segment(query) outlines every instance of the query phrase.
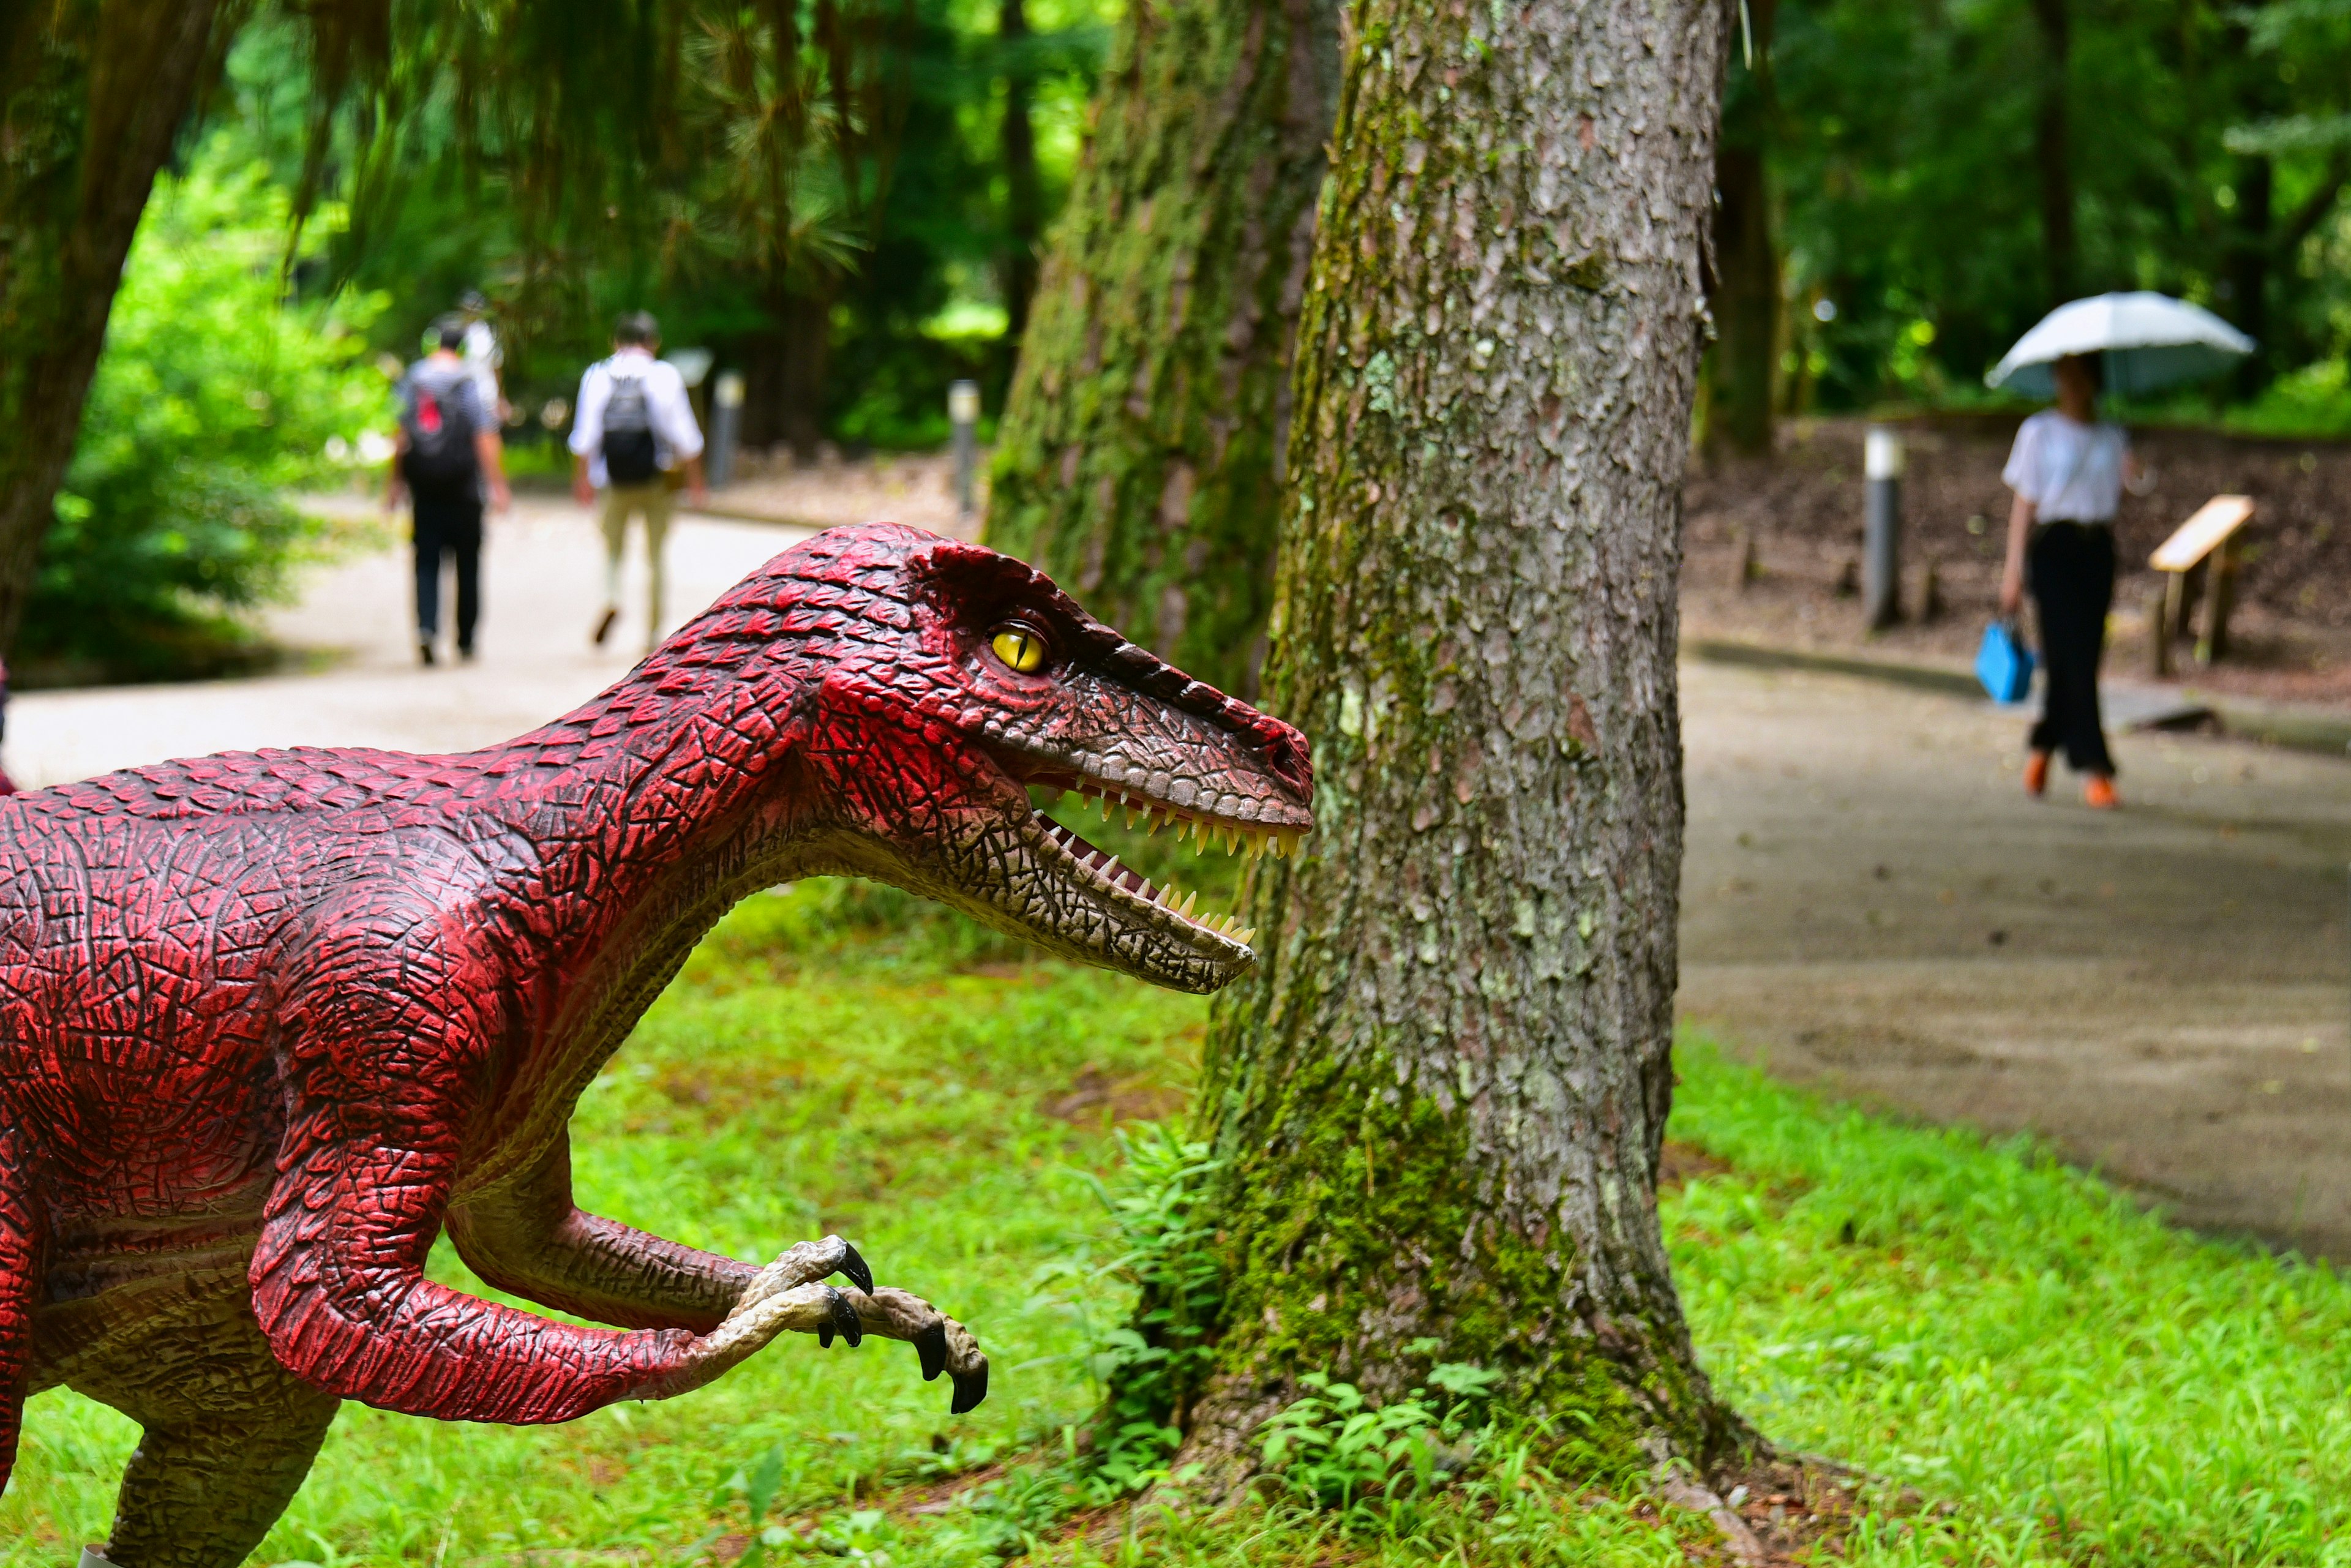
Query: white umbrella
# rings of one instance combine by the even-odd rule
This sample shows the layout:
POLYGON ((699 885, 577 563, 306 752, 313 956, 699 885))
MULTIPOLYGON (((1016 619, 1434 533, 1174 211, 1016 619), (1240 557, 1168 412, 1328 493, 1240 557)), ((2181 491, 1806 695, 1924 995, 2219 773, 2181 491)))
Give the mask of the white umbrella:
POLYGON ((2066 355, 2103 353, 2105 391, 2125 396, 2142 394, 2177 382, 2205 378, 2229 367, 2255 348, 2252 340, 2203 308, 2155 292, 2110 293, 2070 302, 2054 309, 2022 338, 1985 378, 1988 387, 2002 387, 2040 399, 2054 394, 2053 362, 2066 355))

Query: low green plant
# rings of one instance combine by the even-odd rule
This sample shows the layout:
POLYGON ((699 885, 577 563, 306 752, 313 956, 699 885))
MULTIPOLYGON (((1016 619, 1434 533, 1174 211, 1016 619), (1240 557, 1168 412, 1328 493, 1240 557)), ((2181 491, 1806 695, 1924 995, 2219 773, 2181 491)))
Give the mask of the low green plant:
POLYGON ((289 218, 288 197, 260 164, 230 164, 217 138, 183 175, 160 178, 125 267, 74 455, 59 492, 16 655, 27 681, 166 678, 214 673, 252 664, 261 652, 247 618, 253 609, 283 597, 291 570, 327 552, 336 530, 288 503, 287 490, 344 476, 366 430, 389 425, 388 382, 365 354, 362 330, 382 306, 380 297, 346 295, 327 302, 290 302, 282 272, 289 218))
POLYGON ((1100 1505, 1174 1479, 1166 1464, 1181 1441, 1183 1408, 1213 1359, 1204 1339, 1217 1302, 1220 1266, 1211 1246, 1213 1236, 1197 1213, 1205 1186, 1219 1166, 1205 1143, 1187 1140, 1167 1124, 1145 1122, 1113 1133, 1121 1164, 1113 1180, 1081 1173, 1112 1223, 1114 1256, 1085 1270, 1096 1284, 1113 1283, 1135 1308, 1097 1336, 1086 1357, 1087 1370, 1104 1394, 1092 1425, 1091 1450, 1074 1478, 1090 1504, 1100 1505))
POLYGON ((1439 1393, 1425 1388, 1375 1406, 1353 1385, 1320 1373, 1304 1373, 1297 1380, 1306 1391, 1267 1421, 1258 1435, 1264 1464, 1303 1501, 1335 1510, 1351 1518, 1373 1501, 1385 1503, 1387 1512, 1426 1495, 1475 1458, 1485 1430, 1484 1397, 1498 1375, 1467 1364, 1443 1364, 1432 1370, 1430 1380, 1439 1393))

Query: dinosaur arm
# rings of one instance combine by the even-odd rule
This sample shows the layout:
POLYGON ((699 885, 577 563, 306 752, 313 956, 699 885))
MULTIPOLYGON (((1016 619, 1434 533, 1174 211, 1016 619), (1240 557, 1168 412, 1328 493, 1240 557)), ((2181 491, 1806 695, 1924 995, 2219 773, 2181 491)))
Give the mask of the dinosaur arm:
POLYGON ((674 1376, 690 1355, 697 1336, 679 1330, 622 1333, 566 1325, 450 1291, 423 1277, 455 1166, 455 1149, 420 1141, 406 1147, 364 1134, 315 1143, 277 1183, 250 1273, 256 1314, 279 1363, 315 1386, 382 1408, 438 1418, 528 1424, 569 1420, 616 1400, 643 1394, 674 1376))
POLYGON ((685 1328, 706 1333, 723 1321, 760 1270, 758 1266, 670 1241, 580 1210, 573 1203, 568 1136, 562 1136, 528 1173, 497 1189, 461 1197, 448 1211, 447 1228, 462 1257, 485 1281, 507 1292, 580 1316, 632 1328, 685 1328))
POLYGON ((423 1265, 445 1217, 465 1137, 491 1078, 489 1043, 502 1034, 496 973, 462 926, 423 894, 375 885, 319 914, 279 1010, 287 1118, 261 1237, 249 1270, 254 1312, 278 1362, 313 1385, 383 1408, 441 1418, 527 1424, 568 1420, 619 1399, 675 1390, 701 1342, 682 1329, 624 1333, 565 1324, 462 1294, 426 1280, 423 1265))

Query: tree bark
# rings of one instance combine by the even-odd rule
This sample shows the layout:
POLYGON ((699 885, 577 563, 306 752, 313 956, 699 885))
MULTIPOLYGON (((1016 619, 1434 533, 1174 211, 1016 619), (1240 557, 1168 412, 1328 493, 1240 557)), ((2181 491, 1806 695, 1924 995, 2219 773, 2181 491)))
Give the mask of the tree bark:
POLYGON ((1781 309, 1781 273, 1771 226, 1766 154, 1771 110, 1769 51, 1776 9, 1775 0, 1750 0, 1747 21, 1755 56, 1744 63, 1744 39, 1732 23, 1733 76, 1726 90, 1721 137, 1717 154, 1708 305, 1718 335, 1708 363, 1706 429, 1708 440, 1745 455, 1768 456, 1771 449, 1781 309))
POLYGON ((1392 1398, 1447 1361, 1503 1373, 1507 1409, 1577 1415, 1557 1429, 1600 1465, 1635 1459, 1660 1440, 1705 1462, 1742 1434, 1697 1366, 1659 1234, 1655 1184, 1667 1110, 1683 816, 1676 676, 1681 485, 1699 350, 1701 235, 1708 220, 1725 8, 1708 0, 1532 0, 1496 8, 1448 0, 1354 0, 1340 113, 1296 368, 1292 474, 1267 676, 1268 704, 1314 737, 1321 827, 1300 861, 1265 862, 1248 895, 1263 965, 1217 1001, 1205 1053, 1201 1113, 1221 1168, 1212 1207, 1224 1267, 1213 1370, 1194 1406, 1186 1457, 1224 1470, 1247 1464, 1249 1433, 1314 1369, 1392 1398))
POLYGON ((1245 695, 1253 690, 1268 608, 1289 408, 1288 366, 1304 285, 1335 89, 1337 0, 1134 0, 1097 99, 1089 144, 1043 272, 999 437, 987 538, 1058 574, 1130 634, 1204 679, 1245 695))
POLYGON ((1022 339, 1038 279, 1043 205, 1031 113, 1033 78, 1022 49, 1031 37, 1022 0, 1000 0, 998 38, 1007 52, 1006 102, 999 140, 1007 187, 1007 252, 1001 272, 1008 319, 1008 336, 1016 346, 1022 339))
POLYGON ((2045 53, 2035 125, 2035 155, 2045 259, 2052 308, 2074 298, 2079 281, 2074 185, 2071 171, 2068 102, 2070 78, 2070 20, 2067 0, 2032 0, 2032 10, 2043 37, 2045 53))
POLYGON ((55 493, 72 455, 122 267, 157 172, 194 102, 217 75, 233 18, 217 0, 48 0, 8 8, 0 23, 0 427, 9 434, 0 444, 0 649, 12 644, 36 574, 40 543, 53 522, 55 493))

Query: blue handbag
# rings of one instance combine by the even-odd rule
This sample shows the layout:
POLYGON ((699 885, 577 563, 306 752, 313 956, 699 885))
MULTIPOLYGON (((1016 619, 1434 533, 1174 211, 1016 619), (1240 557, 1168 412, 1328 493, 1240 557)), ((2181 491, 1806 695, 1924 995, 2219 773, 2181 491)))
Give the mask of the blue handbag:
POLYGON ((2022 702, 2029 695, 2036 656, 2024 646, 2012 622, 1995 620, 1986 628, 1975 663, 1975 673, 1993 701, 2006 705, 2022 702))

